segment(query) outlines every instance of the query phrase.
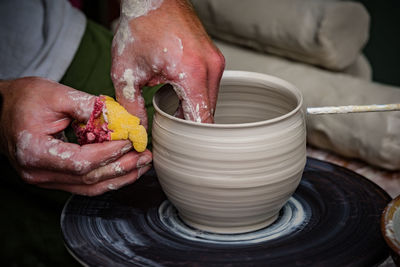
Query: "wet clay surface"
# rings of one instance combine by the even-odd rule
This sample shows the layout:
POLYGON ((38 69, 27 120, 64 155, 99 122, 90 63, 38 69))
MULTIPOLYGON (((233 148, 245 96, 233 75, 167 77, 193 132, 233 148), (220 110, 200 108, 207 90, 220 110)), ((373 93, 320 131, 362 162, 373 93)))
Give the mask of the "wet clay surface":
POLYGON ((214 124, 196 123, 172 117, 179 101, 174 92, 167 88, 162 88, 155 94, 153 103, 155 110, 152 129, 153 151, 153 163, 163 190, 179 212, 181 219, 193 227, 201 230, 226 234, 235 234, 258 230, 272 223, 278 216, 279 212, 298 186, 306 161, 306 129, 301 94, 295 86, 275 77, 258 73, 235 71, 225 71, 222 78, 216 108, 214 124))
POLYGON ((251 233, 235 235, 212 234, 190 228, 182 223, 171 223, 171 218, 179 221, 179 214, 163 212, 166 198, 161 189, 154 171, 150 171, 134 184, 125 188, 96 197, 73 196, 66 205, 62 214, 61 223, 66 245, 75 257, 88 266, 108 265, 117 266, 158 265, 167 266, 196 265, 207 266, 227 264, 236 266, 255 265, 283 266, 316 264, 327 266, 366 266, 380 264, 388 255, 388 251, 380 232, 379 224, 382 211, 390 199, 389 195, 375 184, 351 171, 326 162, 309 158, 299 187, 288 203, 295 203, 296 208, 292 209, 284 207, 276 222, 264 229, 251 233), (182 235, 182 228, 192 230, 182 235), (287 224, 279 224, 287 218, 287 224))

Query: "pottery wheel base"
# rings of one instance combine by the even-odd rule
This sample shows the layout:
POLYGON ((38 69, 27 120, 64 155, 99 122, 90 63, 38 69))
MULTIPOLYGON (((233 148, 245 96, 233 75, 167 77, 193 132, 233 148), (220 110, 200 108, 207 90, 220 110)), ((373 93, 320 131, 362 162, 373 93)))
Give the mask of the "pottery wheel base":
MULTIPOLYGON (((237 234, 225 234, 208 232, 196 229, 188 225, 180 218, 177 209, 166 199, 160 206, 158 210, 158 217, 167 230, 176 235, 187 240, 213 244, 241 244, 241 245, 258 243, 270 240, 287 235, 299 230, 301 225, 307 223, 311 216, 310 208, 306 202, 297 200, 296 198, 292 197, 281 210, 278 216, 273 223, 269 223, 268 226, 255 231, 237 234)), ((149 220, 153 220, 154 216, 150 216, 149 220)), ((155 224, 157 222, 151 222, 155 224)))
POLYGON ((365 266, 376 265, 388 258, 388 250, 380 233, 380 216, 385 206, 391 199, 382 189, 368 180, 348 170, 332 164, 309 158, 300 185, 292 197, 281 211, 277 220, 269 226, 254 232, 239 234, 218 234, 197 230, 185 224, 179 217, 175 209, 166 199, 157 180, 154 171, 150 171, 131 186, 96 197, 73 196, 65 206, 61 219, 61 225, 66 245, 70 252, 82 263, 89 266, 153 266, 222 265, 241 266, 245 265, 274 266, 312 265, 331 266, 365 266))
POLYGON ((180 214, 179 215, 180 219, 187 224, 193 228, 194 228, 200 231, 223 234, 234 234, 250 232, 256 231, 258 230, 266 227, 273 223, 278 217, 279 215, 275 215, 270 218, 259 223, 250 225, 251 226, 229 227, 215 227, 203 225, 197 223, 190 220, 189 220, 180 214))

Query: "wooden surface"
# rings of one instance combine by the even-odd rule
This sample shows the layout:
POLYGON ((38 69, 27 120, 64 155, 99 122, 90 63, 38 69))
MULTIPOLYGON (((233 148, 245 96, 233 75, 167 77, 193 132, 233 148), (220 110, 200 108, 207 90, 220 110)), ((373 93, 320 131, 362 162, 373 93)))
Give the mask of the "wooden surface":
POLYGON ((372 166, 364 162, 359 160, 342 157, 330 152, 312 147, 308 146, 307 149, 307 155, 311 157, 339 165, 340 166, 347 168, 365 177, 378 185, 382 188, 393 198, 400 194, 400 171, 391 171, 372 166))

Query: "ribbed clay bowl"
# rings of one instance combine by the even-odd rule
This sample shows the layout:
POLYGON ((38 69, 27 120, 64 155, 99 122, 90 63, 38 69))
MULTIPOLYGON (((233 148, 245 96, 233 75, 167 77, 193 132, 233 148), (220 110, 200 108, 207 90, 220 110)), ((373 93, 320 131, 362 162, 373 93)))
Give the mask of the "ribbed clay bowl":
POLYGON ((285 81, 268 75, 239 71, 225 71, 221 83, 215 116, 215 124, 203 124, 172 117, 179 103, 175 92, 167 87, 160 89, 153 99, 155 110, 152 132, 153 136, 153 156, 154 166, 161 185, 168 198, 177 209, 180 217, 188 224, 195 228, 215 233, 238 233, 256 230, 271 224, 278 216, 280 210, 293 193, 299 184, 306 160, 306 139, 305 124, 301 93, 292 85, 285 81))

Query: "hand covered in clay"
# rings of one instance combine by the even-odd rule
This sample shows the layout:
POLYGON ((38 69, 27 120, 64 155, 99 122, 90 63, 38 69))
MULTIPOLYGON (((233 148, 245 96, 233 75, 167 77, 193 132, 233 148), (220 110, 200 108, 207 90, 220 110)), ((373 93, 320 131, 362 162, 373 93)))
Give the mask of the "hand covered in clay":
POLYGON ((143 125, 147 127, 147 118, 144 100, 141 95, 141 88, 146 85, 152 86, 162 83, 171 83, 181 101, 180 116, 192 121, 212 123, 220 81, 225 63, 223 56, 211 41, 189 3, 185 0, 122 0, 120 22, 113 41, 112 55, 113 59, 112 66, 112 77, 116 91, 117 100, 131 113, 139 117, 143 125))
POLYGON ((147 150, 141 153, 132 150, 131 141, 110 141, 95 144, 79 145, 65 142, 58 137, 72 120, 87 121, 91 115, 96 97, 46 79, 29 77, 10 81, 0 81, 0 91, 2 98, 0 133, 0 140, 1 150, 10 160, 24 181, 41 187, 62 190, 77 194, 88 195, 98 195, 110 190, 116 189, 133 182, 150 168, 149 164, 152 158, 151 152, 147 150))

